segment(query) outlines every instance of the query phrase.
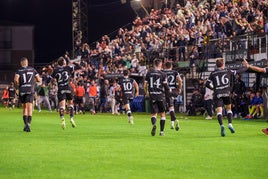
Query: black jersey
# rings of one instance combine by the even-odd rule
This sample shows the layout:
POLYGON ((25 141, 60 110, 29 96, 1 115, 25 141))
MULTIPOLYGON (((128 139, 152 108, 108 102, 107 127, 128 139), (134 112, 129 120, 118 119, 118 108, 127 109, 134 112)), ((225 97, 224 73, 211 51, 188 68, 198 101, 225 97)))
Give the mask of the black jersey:
POLYGON ((132 84, 136 81, 135 80, 131 78, 126 78, 124 77, 119 79, 119 84, 121 88, 123 99, 124 97, 129 98, 133 98, 134 86, 134 84, 132 84))
POLYGON ((163 70, 163 71, 167 76, 167 80, 169 87, 173 90, 177 89, 178 87, 178 83, 177 79, 179 75, 179 73, 177 71, 173 70, 163 70))
POLYGON ((28 67, 23 67, 19 68, 17 72, 14 74, 19 75, 19 91, 20 95, 29 94, 34 94, 35 90, 35 79, 38 74, 36 70, 34 68, 27 66, 28 67))
POLYGON ((146 75, 145 81, 147 82, 149 94, 151 100, 162 101, 163 101, 165 97, 165 93, 164 84, 167 84, 167 76, 164 72, 157 70, 150 70, 146 75))
POLYGON ((225 69, 221 69, 219 68, 212 72, 211 73, 208 80, 213 84, 214 96, 218 98, 224 97, 228 97, 229 96, 232 89, 231 88, 231 83, 232 75, 236 75, 237 71, 235 70, 225 69))
POLYGON ((16 94, 16 90, 15 87, 10 86, 8 89, 9 93, 9 97, 11 98, 15 98, 16 94))
POLYGON ((71 88, 70 86, 70 82, 71 74, 73 70, 73 68, 69 66, 62 67, 60 66, 61 67, 56 67, 54 70, 53 74, 52 75, 53 78, 56 78, 58 84, 58 88, 59 90, 63 89, 67 89, 66 90, 71 88))

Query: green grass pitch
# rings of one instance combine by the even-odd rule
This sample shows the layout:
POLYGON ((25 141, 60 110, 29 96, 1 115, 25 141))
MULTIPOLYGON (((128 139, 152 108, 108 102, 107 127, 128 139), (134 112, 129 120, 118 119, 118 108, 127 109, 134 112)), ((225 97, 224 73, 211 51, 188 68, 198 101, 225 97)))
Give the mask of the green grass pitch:
POLYGON ((177 113, 181 129, 177 131, 169 129, 170 117, 167 117, 165 136, 159 136, 159 117, 157 123, 157 135, 152 138, 151 133, 150 113, 133 113, 135 125, 128 124, 126 115, 112 115, 108 113, 93 115, 87 113, 74 116, 78 128, 72 128, 66 115, 67 129, 61 129, 58 113, 54 112, 50 113, 44 110, 39 113, 35 110, 33 114, 32 132, 28 133, 23 132, 22 109, 12 111, 0 107, 0 179, 21 178, 138 178, 210 178, 266 178, 268 174, 267 164, 268 160, 268 136, 262 133, 261 129, 268 126, 266 120, 253 120, 247 121, 237 118, 233 123, 236 130, 236 134, 231 134, 227 127, 227 119, 223 120, 226 127, 226 137, 221 137, 219 125, 216 120, 205 120, 203 116, 189 117, 177 113))

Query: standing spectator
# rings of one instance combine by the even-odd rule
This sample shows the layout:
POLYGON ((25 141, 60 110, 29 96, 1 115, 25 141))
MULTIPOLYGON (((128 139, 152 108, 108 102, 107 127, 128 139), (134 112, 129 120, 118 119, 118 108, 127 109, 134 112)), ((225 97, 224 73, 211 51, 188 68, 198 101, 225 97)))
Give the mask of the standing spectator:
POLYGON ((117 82, 117 85, 115 89, 115 101, 116 105, 115 108, 120 110, 118 111, 120 112, 119 114, 123 112, 122 106, 123 106, 122 92, 119 84, 117 82))
POLYGON ((179 39, 177 43, 178 43, 179 51, 178 53, 179 57, 179 61, 182 61, 182 58, 184 62, 186 60, 185 58, 186 48, 187 42, 184 36, 182 35, 180 35, 179 39))
POLYGON ((77 86, 75 91, 76 93, 76 113, 79 113, 77 112, 85 114, 84 104, 85 90, 84 86, 83 86, 82 82, 78 82, 78 86, 77 86))
POLYGON ((229 37, 228 38, 233 36, 233 30, 231 22, 228 20, 228 18, 222 16, 221 18, 220 16, 220 21, 223 27, 223 31, 225 35, 225 36, 229 37))
POLYGON ((44 102, 49 111, 51 112, 51 107, 49 99, 49 87, 45 85, 47 84, 44 83, 44 80, 41 85, 37 86, 37 96, 38 94, 37 104, 38 112, 41 112, 41 104, 44 102))
POLYGON ((53 104, 54 109, 57 111, 58 111, 58 101, 57 94, 58 96, 57 91, 58 93, 57 85, 55 84, 51 84, 51 87, 49 89, 49 96, 50 104, 53 104))
POLYGON ((240 106, 242 96, 246 91, 246 87, 244 81, 242 80, 242 76, 239 74, 237 74, 233 85, 234 101, 234 106, 236 113, 234 114, 234 118, 238 118, 236 117, 238 116, 244 111, 241 108, 241 104, 240 106))
POLYGON ((172 91, 170 94, 169 92, 165 95, 166 97, 166 101, 168 106, 169 112, 171 119, 171 129, 173 129, 175 128, 178 132, 179 128, 179 122, 175 115, 174 103, 174 99, 181 93, 182 87, 182 80, 179 73, 177 71, 173 70, 172 69, 172 62, 169 61, 165 63, 166 69, 162 71, 167 75, 168 85, 172 91))
POLYGON ((72 67, 67 65, 66 60, 62 57, 61 56, 58 60, 58 67, 56 67, 52 75, 52 77, 56 78, 58 85, 58 90, 59 112, 61 120, 61 126, 64 130, 66 127, 64 115, 66 105, 66 101, 67 101, 69 106, 68 106, 70 114, 70 122, 73 128, 77 126, 76 125, 74 119, 74 113, 73 94, 73 90, 70 86, 70 80, 71 72, 75 69, 72 67))
POLYGON ((225 68, 224 59, 222 58, 217 58, 216 61, 216 65, 217 69, 210 74, 209 78, 206 83, 206 87, 210 88, 210 89, 214 90, 214 96, 213 101, 214 99, 214 105, 216 109, 217 114, 217 118, 220 126, 220 132, 222 137, 226 136, 225 130, 225 126, 224 128, 222 117, 223 119, 223 105, 225 105, 226 113, 227 111, 228 125, 229 130, 230 128, 231 133, 235 133, 235 130, 232 124, 232 119, 231 98, 230 100, 231 87, 230 82, 231 84, 231 80, 232 75, 236 75, 237 73, 241 73, 247 70, 247 68, 242 68, 238 70, 233 70, 227 69, 225 68))
POLYGON ((34 96, 35 90, 35 81, 40 82, 41 82, 41 78, 35 69, 29 66, 28 65, 28 60, 26 57, 22 57, 20 62, 21 66, 17 71, 15 74, 14 81, 15 85, 17 85, 19 89, 19 98, 21 103, 23 107, 23 113, 24 129, 22 129, 26 132, 31 132, 30 127, 32 119, 33 103, 34 96))
POLYGON ((161 116, 160 121, 160 136, 164 136, 164 132, 166 116, 165 111, 165 92, 171 91, 171 90, 168 85, 167 79, 167 75, 161 71, 162 65, 162 60, 157 58, 158 59, 155 59, 153 63, 154 65, 154 69, 153 69, 147 73, 145 80, 145 90, 148 95, 149 93, 149 100, 151 111, 151 121, 153 128, 152 126, 151 135, 155 137, 156 129, 157 115, 159 112, 161 116))
POLYGON ((139 61, 139 60, 136 56, 136 54, 134 54, 131 61, 131 69, 132 67, 135 73, 136 73, 138 69, 139 61))
POLYGON ((116 82, 117 81, 114 81, 112 86, 110 87, 109 91, 109 95, 111 110, 112 114, 119 114, 118 111, 118 105, 117 105, 115 97, 116 97, 116 91, 118 86, 116 82))
POLYGON ((244 94, 241 96, 241 100, 239 104, 241 111, 241 116, 244 118, 248 113, 248 108, 249 100, 246 94, 244 94))
POLYGON ((89 104, 89 106, 91 114, 96 114, 96 110, 95 105, 96 107, 96 102, 98 95, 98 91, 97 86, 95 82, 95 80, 91 80, 91 82, 88 88, 89 104))
POLYGON ((9 98, 9 94, 8 87, 7 85, 2 94, 3 105, 4 103, 5 108, 8 108, 9 98))
POLYGON ((119 84, 122 91, 122 94, 123 104, 127 113, 128 117, 128 121, 130 124, 134 124, 133 117, 131 111, 130 104, 130 100, 132 100, 134 96, 133 95, 133 90, 135 90, 135 97, 139 95, 139 88, 137 82, 133 79, 129 77, 129 72, 128 70, 124 70, 123 73, 124 77, 120 79, 119 80, 119 84))
POLYGON ((206 110, 208 115, 205 119, 212 119, 213 103, 213 90, 212 90, 207 87, 205 89, 204 101, 204 105, 205 109, 206 110))
POLYGON ((16 88, 14 86, 14 82, 11 82, 9 88, 8 87, 9 97, 9 107, 12 109, 14 109, 15 105, 16 95, 16 88))
POLYGON ((81 51, 81 59, 87 61, 88 61, 90 53, 89 45, 87 43, 83 43, 85 44, 82 44, 81 51))
POLYGON ((44 85, 48 85, 51 81, 52 79, 51 74, 49 74, 48 70, 49 72, 49 69, 53 68, 50 66, 42 70, 41 79, 42 77, 42 82, 46 84, 44 85))
POLYGON ((192 77, 195 77, 196 75, 196 70, 198 65, 199 55, 198 49, 197 46, 194 46, 189 55, 190 61, 190 68, 192 75, 192 77))
POLYGON ((190 61, 190 66, 191 68, 195 67, 195 69, 198 63, 199 55, 199 54, 197 46, 194 46, 192 50, 189 55, 190 61))
POLYGON ((100 108, 99 106, 100 112, 106 112, 107 108, 106 110, 107 104, 107 98, 109 94, 109 80, 105 79, 104 81, 103 79, 100 85, 100 108))

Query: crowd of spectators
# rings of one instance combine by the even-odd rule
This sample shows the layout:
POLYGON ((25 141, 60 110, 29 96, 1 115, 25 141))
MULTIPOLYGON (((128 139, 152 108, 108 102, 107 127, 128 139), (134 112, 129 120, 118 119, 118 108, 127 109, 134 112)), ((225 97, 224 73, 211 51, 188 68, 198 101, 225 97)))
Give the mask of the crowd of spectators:
MULTIPOLYGON (((111 39, 109 36, 105 35, 91 47, 86 43, 77 45, 75 55, 80 56, 83 61, 92 68, 101 70, 105 69, 106 73, 121 73, 124 67, 135 73, 144 73, 145 67, 150 65, 152 60, 156 56, 161 56, 174 62, 180 61, 191 60, 191 65, 195 65, 200 58, 213 57, 217 57, 221 56, 221 52, 213 53, 206 53, 203 49, 209 42, 215 39, 230 38, 243 35, 249 32, 259 33, 268 32, 268 24, 264 21, 267 17, 267 2, 262 0, 255 1, 251 0, 229 1, 230 0, 222 1, 216 0, 215 2, 209 1, 200 1, 188 0, 184 6, 177 4, 173 7, 164 6, 160 9, 151 9, 149 16, 142 18, 138 17, 133 21, 133 25, 131 29, 126 29, 120 28, 115 38, 111 39)), ((219 49, 222 44, 219 43, 213 44, 215 48, 209 49, 219 49)))
MULTIPOLYGON (((175 63, 179 61, 190 61, 190 66, 195 66, 201 58, 218 57, 222 55, 220 51, 216 53, 204 53, 204 47, 211 41, 215 39, 230 39, 236 36, 244 35, 249 32, 258 33, 268 32, 267 11, 268 6, 267 1, 261 0, 241 0, 231 1, 227 0, 223 1, 218 0, 212 1, 187 0, 185 4, 176 4, 172 7, 166 5, 159 9, 151 9, 149 15, 143 18, 137 17, 133 22, 132 29, 124 28, 120 28, 116 36, 112 39, 107 35, 105 35, 93 45, 89 46, 88 43, 77 44, 74 54, 76 58, 75 62, 71 60, 68 53, 64 53, 64 57, 69 65, 78 66, 73 75, 72 83, 74 87, 81 83, 85 88, 85 95, 89 96, 89 90, 92 83, 95 82, 98 89, 97 95, 93 101, 100 96, 99 89, 110 74, 122 74, 123 70, 127 69, 133 74, 144 76, 151 65, 152 61, 155 57, 162 57, 175 63)), ((42 76, 46 86, 51 80, 46 70, 49 67, 44 67, 42 76)), ((115 75, 114 78, 110 78, 110 84, 113 84, 118 76, 115 75)), ((93 107, 89 110, 94 114, 97 110, 93 107)), ((219 43, 213 44, 219 47, 224 45, 219 43)), ((104 94, 102 89, 102 97, 109 94, 104 94)), ((100 111, 104 110, 103 103, 100 111)), ((215 47, 210 49, 220 49, 215 47)), ((52 92, 48 92, 51 97, 52 92)), ((50 65, 53 69, 54 64, 50 65)))

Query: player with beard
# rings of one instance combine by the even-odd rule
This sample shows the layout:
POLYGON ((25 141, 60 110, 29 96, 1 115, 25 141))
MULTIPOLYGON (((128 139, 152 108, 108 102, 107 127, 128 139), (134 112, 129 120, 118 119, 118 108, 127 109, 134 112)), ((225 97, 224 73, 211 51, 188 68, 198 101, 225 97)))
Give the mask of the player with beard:
POLYGON ((73 128, 77 126, 76 125, 74 119, 74 113, 73 94, 73 90, 70 84, 71 73, 73 72, 74 68, 74 67, 69 66, 66 64, 66 60, 62 57, 61 56, 58 60, 58 66, 56 67, 55 68, 52 75, 53 78, 56 78, 58 85, 58 98, 59 106, 58 104, 60 119, 61 117, 61 126, 64 130, 66 127, 64 115, 65 110, 66 102, 68 102, 68 106, 70 115, 70 122, 73 128))
POLYGON ((33 104, 35 89, 35 83, 37 82, 41 82, 42 80, 40 76, 37 72, 33 67, 28 66, 28 60, 26 57, 22 57, 20 62, 21 66, 17 71, 15 74, 14 81, 15 85, 17 85, 19 90, 19 97, 21 104, 22 102, 23 109, 23 113, 24 129, 22 129, 26 132, 30 132, 31 131, 30 127, 32 119, 33 104))
POLYGON ((157 58, 153 61, 154 69, 150 70, 146 75, 145 82, 145 91, 149 96, 149 101, 151 112, 151 121, 153 128, 152 126, 151 135, 155 137, 156 130, 157 114, 159 113, 161 117, 160 120, 160 136, 164 136, 164 132, 166 116, 165 111, 165 93, 170 93, 171 91, 170 87, 168 85, 167 79, 167 75, 163 72, 162 71, 162 60, 157 58))
POLYGON ((175 128, 178 132, 179 128, 179 123, 178 119, 176 119, 174 107, 174 99, 181 93, 182 85, 182 80, 179 73, 176 71, 172 69, 172 62, 167 61, 165 65, 166 67, 163 71, 167 76, 168 85, 172 91, 171 93, 167 93, 166 96, 166 101, 168 106, 169 112, 171 119, 171 129, 173 129, 175 128))
POLYGON ((132 100, 134 96, 133 97, 133 92, 135 89, 135 97, 139 95, 139 88, 137 82, 133 79, 129 77, 129 72, 128 70, 124 70, 123 73, 124 77, 119 79, 119 83, 122 93, 122 101, 125 108, 126 112, 128 116, 128 121, 131 125, 132 124, 134 123, 132 114, 130 106, 130 100, 132 100))
POLYGON ((232 70, 225 68, 224 59, 222 58, 217 58, 216 61, 216 70, 212 72, 211 73, 207 81, 206 82, 206 86, 214 91, 213 99, 214 103, 214 107, 216 108, 217 117, 220 127, 220 132, 222 137, 226 136, 225 129, 225 128, 223 124, 223 117, 222 113, 223 109, 223 105, 225 105, 225 108, 227 112, 228 124, 228 128, 230 129, 231 133, 235 133, 235 130, 232 124, 232 118, 233 116, 231 106, 231 101, 230 94, 232 89, 230 84, 231 82, 232 76, 236 76, 235 75, 246 71, 248 69, 245 67, 241 68, 237 70, 232 70))

